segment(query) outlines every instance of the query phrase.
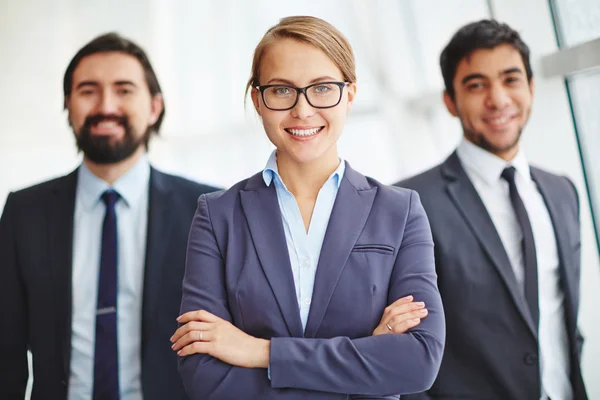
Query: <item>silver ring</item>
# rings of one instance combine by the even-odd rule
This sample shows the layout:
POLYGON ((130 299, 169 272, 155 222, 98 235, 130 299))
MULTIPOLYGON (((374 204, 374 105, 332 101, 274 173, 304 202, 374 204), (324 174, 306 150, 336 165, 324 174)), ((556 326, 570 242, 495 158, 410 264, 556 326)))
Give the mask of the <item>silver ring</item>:
POLYGON ((201 329, 199 332, 199 340, 202 341, 203 341, 203 332, 201 329))
POLYGON ((386 327, 391 331, 393 330, 389 323, 386 323, 386 327))

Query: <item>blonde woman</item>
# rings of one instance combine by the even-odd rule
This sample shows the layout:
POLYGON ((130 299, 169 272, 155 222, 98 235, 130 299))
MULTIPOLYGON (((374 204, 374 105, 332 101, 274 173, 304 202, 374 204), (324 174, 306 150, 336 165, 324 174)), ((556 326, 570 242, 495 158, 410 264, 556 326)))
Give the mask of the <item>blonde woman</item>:
POLYGON ((183 290, 181 325, 172 338, 173 348, 180 356, 180 375, 191 399, 343 399, 359 394, 378 397, 423 391, 430 387, 438 371, 445 338, 444 318, 434 270, 433 244, 427 219, 416 192, 389 187, 360 174, 338 156, 337 143, 356 94, 354 58, 350 45, 343 35, 326 21, 311 17, 288 17, 268 31, 256 48, 248 88, 269 140, 276 146, 263 171, 218 194, 201 196, 191 228, 183 290))

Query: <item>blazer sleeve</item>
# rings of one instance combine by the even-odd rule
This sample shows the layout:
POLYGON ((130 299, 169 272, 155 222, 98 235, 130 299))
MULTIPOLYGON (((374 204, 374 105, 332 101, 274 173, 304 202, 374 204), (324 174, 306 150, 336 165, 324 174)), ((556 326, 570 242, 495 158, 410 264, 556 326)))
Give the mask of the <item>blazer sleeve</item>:
POLYGON ((14 215, 14 198, 11 193, 7 199, 3 213, 0 219, 0 321, 3 321, 0 325, 0 399, 24 399, 28 377, 27 344, 27 311, 24 286, 20 275, 17 257, 14 215))
MULTIPOLYGON (((213 232, 206 195, 201 195, 198 201, 198 207, 192 222, 188 243, 185 274, 183 284, 181 312, 204 309, 232 323, 227 301, 227 294, 225 284, 225 263, 213 232)), ((179 371, 188 396, 192 399, 208 398, 223 399, 261 398, 261 393, 271 390, 266 369, 251 369, 233 366, 206 354, 195 354, 185 357, 179 358, 179 371)))
POLYGON ((426 215, 416 192, 412 192, 410 205, 403 238, 392 273, 388 298, 389 303, 411 293, 417 301, 424 301, 429 312, 428 316, 416 327, 404 334, 390 334, 353 339, 342 337, 327 339, 275 338, 271 340, 270 366, 272 388, 299 388, 340 393, 358 393, 377 396, 414 393, 428 390, 436 378, 441 362, 445 339, 445 321, 435 271, 432 236, 426 215))
MULTIPOLYGON (((266 369, 249 369, 231 366, 207 355, 193 355, 180 359, 179 368, 186 389, 190 398, 257 398, 275 388, 291 388, 336 393, 359 393, 370 396, 383 396, 424 391, 431 386, 439 368, 445 337, 445 328, 440 296, 437 288, 433 257, 433 244, 427 219, 417 195, 413 192, 402 244, 398 252, 390 283, 389 304, 409 292, 419 301, 425 301, 430 313, 418 327, 405 334, 393 334, 355 339, 340 337, 327 339, 289 338, 271 338, 271 376, 269 381, 266 369)), ((191 227, 183 288, 182 312, 205 309, 229 321, 231 317, 227 305, 223 256, 220 252, 212 229, 206 197, 202 195, 191 227)))

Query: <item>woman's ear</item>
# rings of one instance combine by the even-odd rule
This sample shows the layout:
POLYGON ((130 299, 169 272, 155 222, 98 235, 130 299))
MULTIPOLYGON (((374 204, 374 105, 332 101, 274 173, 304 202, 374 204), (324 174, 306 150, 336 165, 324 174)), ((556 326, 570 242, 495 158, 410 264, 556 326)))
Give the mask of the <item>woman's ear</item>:
POLYGON ((253 87, 251 90, 251 97, 256 111, 259 116, 263 116, 261 114, 261 103, 259 98, 260 96, 260 91, 257 89, 253 87))
POLYGON ((356 94, 357 88, 357 87, 356 83, 351 83, 347 85, 347 112, 350 112, 356 94))

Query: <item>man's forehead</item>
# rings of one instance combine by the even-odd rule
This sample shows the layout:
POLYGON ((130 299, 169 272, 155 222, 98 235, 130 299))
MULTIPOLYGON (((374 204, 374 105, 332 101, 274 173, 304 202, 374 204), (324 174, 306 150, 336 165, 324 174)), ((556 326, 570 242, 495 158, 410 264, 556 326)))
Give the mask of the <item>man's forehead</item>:
POLYGON ((140 83, 144 82, 144 71, 142 65, 138 59, 131 55, 119 52, 107 52, 103 53, 97 53, 84 57, 79 63, 75 69, 73 75, 73 82, 75 85, 78 81, 91 80, 99 83, 110 84, 122 81, 130 81, 140 83))
POLYGON ((477 73, 492 76, 500 75, 510 70, 513 71, 516 69, 525 72, 525 68, 523 60, 519 51, 510 45, 501 45, 490 49, 478 49, 462 59, 457 68, 457 77, 469 74, 477 73))

